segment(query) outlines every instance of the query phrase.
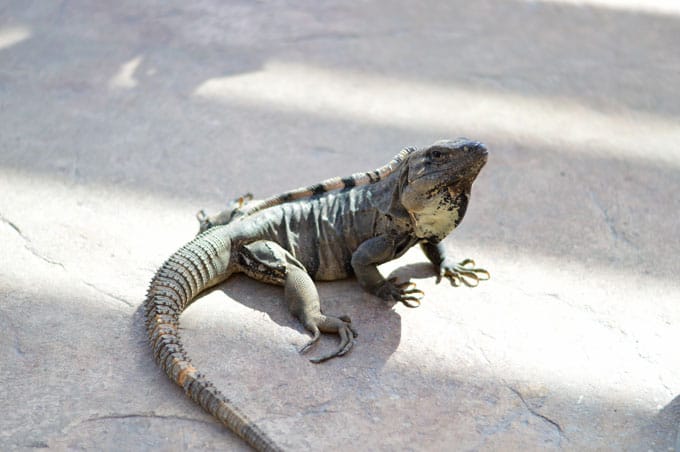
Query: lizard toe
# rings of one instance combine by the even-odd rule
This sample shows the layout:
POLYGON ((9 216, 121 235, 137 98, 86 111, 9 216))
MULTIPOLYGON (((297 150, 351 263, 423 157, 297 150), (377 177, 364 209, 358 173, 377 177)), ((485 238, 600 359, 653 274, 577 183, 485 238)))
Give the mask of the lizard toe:
POLYGON ((388 301, 398 301, 409 307, 414 308, 420 306, 424 293, 423 291, 417 288, 415 283, 411 281, 400 283, 396 283, 396 278, 389 278, 379 289, 375 294, 388 301))
POLYGON ((311 358, 310 361, 314 363, 320 363, 339 356, 343 356, 350 351, 354 344, 354 338, 357 337, 357 332, 351 325, 347 316, 342 316, 338 318, 328 317, 324 320, 323 331, 329 333, 334 333, 338 335, 340 339, 338 346, 333 351, 318 357, 311 358))
POLYGON ((452 286, 457 287, 463 284, 469 287, 476 287, 482 281, 490 279, 490 275, 488 271, 482 268, 477 268, 474 260, 470 259, 465 259, 457 264, 448 257, 440 265, 437 283, 445 276, 450 282, 452 286))
POLYGON ((299 351, 299 353, 303 354, 307 352, 310 348, 318 342, 321 336, 321 333, 317 328, 314 332, 312 339, 309 340, 299 351))
POLYGON ((352 332, 349 329, 345 330, 340 330, 338 333, 341 338, 339 346, 334 350, 324 355, 310 359, 311 362, 316 363, 320 363, 336 357, 342 356, 346 354, 353 347, 354 343, 354 337, 352 332))

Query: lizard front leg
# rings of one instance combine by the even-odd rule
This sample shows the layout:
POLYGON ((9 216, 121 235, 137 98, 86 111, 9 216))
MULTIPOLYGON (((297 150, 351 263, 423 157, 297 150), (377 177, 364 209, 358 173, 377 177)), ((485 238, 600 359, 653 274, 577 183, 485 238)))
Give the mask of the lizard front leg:
POLYGON ((459 286, 461 282, 470 287, 476 287, 480 281, 488 280, 490 276, 489 272, 484 269, 475 267, 475 262, 471 259, 465 259, 457 264, 453 258, 446 255, 446 250, 442 242, 437 243, 423 242, 421 248, 425 254, 435 267, 437 272, 437 284, 441 281, 443 277, 448 278, 453 286, 459 286))
POLYGON ((409 282, 396 284, 396 278, 385 279, 380 273, 376 266, 391 260, 395 253, 395 241, 388 236, 378 236, 363 242, 352 255, 351 264, 358 281, 365 290, 376 295, 381 298, 390 301, 399 301, 410 307, 418 307, 424 293, 415 287, 415 283, 409 282))

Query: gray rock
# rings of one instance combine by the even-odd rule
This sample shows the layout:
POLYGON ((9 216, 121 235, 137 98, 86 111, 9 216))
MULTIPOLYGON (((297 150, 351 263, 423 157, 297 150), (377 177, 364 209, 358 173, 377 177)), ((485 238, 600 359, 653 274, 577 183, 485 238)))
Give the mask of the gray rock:
MULTIPOLYGON (((484 141, 490 148, 489 163, 476 183, 465 221, 446 243, 460 257, 473 257, 493 278, 476 289, 439 286, 418 249, 384 268, 384 272, 416 280, 427 296, 418 310, 382 304, 351 280, 319 285, 326 311, 350 314, 360 334, 349 356, 316 366, 296 351, 308 338, 286 311, 280 289, 238 277, 198 300, 183 316, 183 336, 196 365, 281 445, 289 449, 444 450, 679 450, 680 336, 680 240, 680 95, 678 91, 680 15, 563 2, 487 1, 427 1, 414 8, 413 3, 152 1, 145 2, 6 2, 0 8, 0 380, 0 450, 29 448, 130 450, 247 449, 172 385, 151 360, 139 308, 156 267, 197 231, 196 210, 217 211, 227 200, 250 191, 260 196, 383 165, 402 147, 461 135, 484 141)), ((330 337, 319 344, 322 351, 334 346, 330 337)))

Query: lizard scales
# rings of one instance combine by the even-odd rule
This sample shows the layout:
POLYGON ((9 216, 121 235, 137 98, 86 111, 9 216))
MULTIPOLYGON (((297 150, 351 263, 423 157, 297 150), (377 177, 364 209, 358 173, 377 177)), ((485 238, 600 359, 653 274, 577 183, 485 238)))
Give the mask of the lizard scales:
POLYGON ((290 310, 314 336, 301 351, 306 351, 325 333, 338 334, 341 343, 333 352, 311 360, 316 363, 345 354, 351 349, 356 333, 348 316, 327 316, 321 312, 319 299, 311 277, 318 280, 340 279, 354 274, 364 289, 384 299, 400 301, 413 308, 418 305, 423 294, 410 283, 398 284, 381 276, 376 266, 398 257, 418 242, 437 270, 439 279, 447 276, 455 286, 461 282, 471 285, 489 277, 487 271, 475 267, 470 259, 457 264, 446 255, 441 240, 460 223, 466 210, 472 183, 487 160, 487 150, 481 143, 464 139, 441 141, 422 149, 404 148, 389 164, 370 172, 355 174, 349 177, 329 179, 321 183, 283 193, 261 201, 242 198, 212 218, 199 212, 201 232, 167 259, 151 281, 145 303, 146 326, 155 359, 159 365, 193 400, 257 450, 276 451, 281 449, 191 364, 179 337, 179 316, 191 301, 204 290, 222 282, 235 272, 242 272, 257 280, 283 286, 290 310))

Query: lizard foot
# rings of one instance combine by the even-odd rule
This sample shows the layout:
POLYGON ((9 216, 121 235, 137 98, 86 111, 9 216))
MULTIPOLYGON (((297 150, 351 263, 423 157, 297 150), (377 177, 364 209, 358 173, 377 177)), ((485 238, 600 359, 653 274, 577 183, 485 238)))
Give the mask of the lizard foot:
POLYGON ((333 317, 321 315, 314 325, 308 327, 313 333, 313 337, 300 351, 300 353, 306 353, 320 338, 322 333, 336 333, 340 338, 340 342, 337 348, 333 351, 319 357, 309 358, 312 363, 320 363, 332 358, 345 355, 351 349, 354 344, 354 339, 358 335, 355 329, 352 327, 350 318, 347 316, 333 317))
POLYGON ((201 210, 196 213, 196 219, 198 220, 199 224, 199 233, 200 233, 208 229, 213 226, 208 216, 202 208, 201 210))
POLYGON ((489 272, 481 268, 477 268, 473 259, 466 259, 459 263, 455 263, 447 258, 440 265, 439 273, 437 279, 437 283, 441 282, 443 277, 447 277, 453 286, 458 287, 461 283, 461 282, 469 287, 475 287, 482 281, 490 279, 490 275, 489 272))
POLYGON ((227 224, 239 213, 244 205, 253 200, 253 196, 251 193, 247 193, 242 196, 234 199, 227 203, 226 209, 213 216, 208 216, 203 209, 196 214, 196 217, 199 223, 199 234, 214 226, 227 224))
POLYGON ((376 290, 375 294, 381 298, 388 301, 399 301, 408 307, 414 308, 420 306, 424 293, 424 292, 416 288, 416 284, 410 281, 398 284, 396 282, 397 278, 394 277, 387 280, 376 290))

